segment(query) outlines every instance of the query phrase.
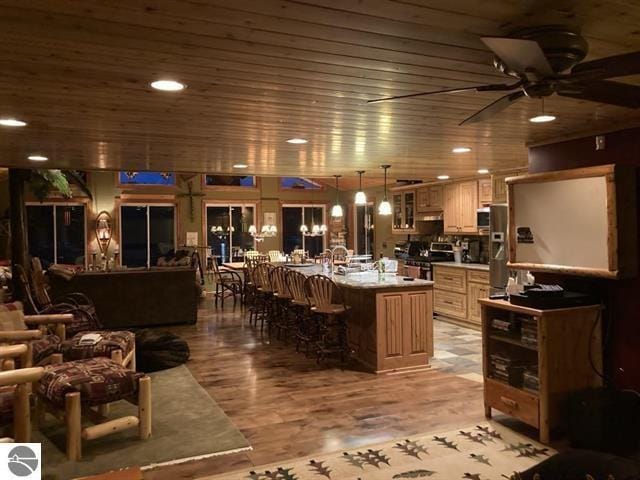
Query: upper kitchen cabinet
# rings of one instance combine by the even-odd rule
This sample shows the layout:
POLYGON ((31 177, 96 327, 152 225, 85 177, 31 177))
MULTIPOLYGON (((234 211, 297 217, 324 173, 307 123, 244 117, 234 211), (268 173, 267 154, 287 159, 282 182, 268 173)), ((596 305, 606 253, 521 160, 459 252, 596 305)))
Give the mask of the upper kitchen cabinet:
POLYGON ((420 188, 416 191, 416 213, 428 213, 436 211, 441 211, 443 208, 443 185, 433 185, 420 188))
POLYGON ((525 169, 522 171, 518 171, 506 173, 496 174, 492 175, 491 180, 491 190, 492 188, 491 197, 492 199, 490 203, 507 203, 507 188, 506 179, 510 177, 515 177, 527 173, 525 169))
POLYGON ((392 198, 393 215, 392 224, 392 233, 416 233, 415 213, 416 203, 416 190, 407 190, 393 193, 392 198))
POLYGON ((444 186, 444 234, 478 234, 477 220, 478 198, 478 183, 476 180, 448 184, 444 186))
POLYGON ((483 178, 478 181, 478 189, 479 205, 489 205, 493 202, 492 191, 492 178, 483 178))

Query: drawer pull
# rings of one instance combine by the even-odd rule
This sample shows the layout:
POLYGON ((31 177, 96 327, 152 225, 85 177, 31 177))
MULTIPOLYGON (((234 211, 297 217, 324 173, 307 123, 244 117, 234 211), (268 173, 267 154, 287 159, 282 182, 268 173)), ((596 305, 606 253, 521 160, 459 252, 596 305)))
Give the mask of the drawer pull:
POLYGON ((518 408, 518 403, 514 400, 511 399, 507 397, 501 396, 500 398, 501 402, 507 406, 508 406, 515 409, 518 408))
POLYGON ((448 305, 453 305, 455 304, 451 301, 445 300, 443 300, 443 304, 444 303, 448 305))

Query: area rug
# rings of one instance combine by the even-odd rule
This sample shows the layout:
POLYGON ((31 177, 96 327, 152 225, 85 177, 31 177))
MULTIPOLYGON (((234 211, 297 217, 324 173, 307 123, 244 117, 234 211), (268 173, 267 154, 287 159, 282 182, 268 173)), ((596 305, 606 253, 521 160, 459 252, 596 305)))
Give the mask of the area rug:
MULTIPOLYGON (((43 433, 35 432, 33 441, 42 443, 44 480, 65 480, 135 466, 145 467, 169 463, 179 463, 190 460, 250 450, 247 440, 195 379, 184 365, 175 368, 150 374, 152 381, 153 434, 149 441, 140 441, 137 437, 137 429, 132 429, 95 440, 83 442, 83 459, 79 462, 68 462, 65 453, 65 431, 61 424, 48 414, 43 433)), ((137 414, 137 408, 125 401, 111 404, 110 418, 137 414)))
POLYGON ((555 451, 492 422, 437 434, 424 434, 357 449, 282 462, 247 470, 207 477, 199 480, 385 480, 411 479, 450 480, 458 479, 481 480, 498 480, 507 478, 515 472, 525 470, 547 458, 555 451))

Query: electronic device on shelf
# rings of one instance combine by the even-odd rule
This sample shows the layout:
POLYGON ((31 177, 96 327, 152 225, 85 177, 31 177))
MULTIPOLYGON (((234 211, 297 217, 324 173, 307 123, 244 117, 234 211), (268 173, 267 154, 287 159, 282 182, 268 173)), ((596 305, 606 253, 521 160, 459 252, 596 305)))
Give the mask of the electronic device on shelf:
POLYGON ((510 295, 509 300, 511 304, 543 310, 548 309, 566 308, 596 304, 600 303, 597 299, 590 295, 581 293, 565 291, 560 285, 546 285, 537 284, 533 285, 525 286, 523 292, 510 295))

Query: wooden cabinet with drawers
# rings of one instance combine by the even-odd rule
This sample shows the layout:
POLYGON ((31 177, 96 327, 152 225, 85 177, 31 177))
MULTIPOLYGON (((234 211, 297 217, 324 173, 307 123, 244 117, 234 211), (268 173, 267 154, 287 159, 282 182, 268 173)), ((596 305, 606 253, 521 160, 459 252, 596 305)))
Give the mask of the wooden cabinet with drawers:
POLYGON ((601 380, 595 371, 602 368, 600 305, 548 310, 539 310, 515 305, 503 300, 480 300, 482 315, 484 393, 485 415, 490 419, 494 408, 538 429, 541 442, 548 445, 552 431, 566 429, 568 417, 566 411, 568 398, 574 391, 601 386, 601 380), (511 323, 510 327, 505 330, 504 323, 511 323), (499 320, 494 327, 494 319, 499 320))
POLYGON ((434 311, 439 314, 468 322, 475 325, 479 325, 481 320, 481 312, 478 300, 489 296, 489 271, 459 266, 454 267, 435 264, 433 268, 434 292, 434 311))
POLYGON ((443 208, 443 185, 433 185, 420 188, 416 192, 417 201, 416 206, 416 213, 428 213, 436 211, 441 211, 443 208))

